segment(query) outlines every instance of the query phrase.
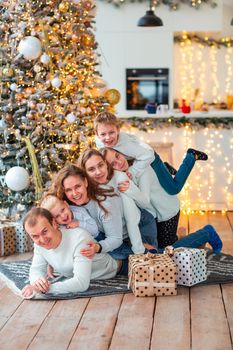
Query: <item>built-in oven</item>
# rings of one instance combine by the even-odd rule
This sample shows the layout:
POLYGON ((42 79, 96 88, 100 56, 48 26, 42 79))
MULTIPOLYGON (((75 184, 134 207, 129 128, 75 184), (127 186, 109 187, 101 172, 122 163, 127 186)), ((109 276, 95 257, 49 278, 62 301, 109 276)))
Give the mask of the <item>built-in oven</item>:
POLYGON ((126 105, 127 110, 143 110, 148 103, 161 104, 169 104, 169 68, 149 68, 141 69, 135 68, 131 68, 126 70, 126 87, 127 97, 126 95, 127 107, 126 105))

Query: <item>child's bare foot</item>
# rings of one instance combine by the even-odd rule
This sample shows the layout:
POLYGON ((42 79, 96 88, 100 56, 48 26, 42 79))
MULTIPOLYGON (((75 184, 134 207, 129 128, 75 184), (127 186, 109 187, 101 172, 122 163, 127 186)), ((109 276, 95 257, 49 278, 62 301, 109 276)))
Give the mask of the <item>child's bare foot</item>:
POLYGON ((156 254, 157 253, 157 249, 153 246, 149 244, 143 243, 143 244, 145 248, 145 252, 144 253, 150 252, 151 253, 156 254))
POLYGON ((179 239, 183 238, 183 237, 187 236, 187 231, 185 227, 182 226, 178 228, 177 232, 179 239))

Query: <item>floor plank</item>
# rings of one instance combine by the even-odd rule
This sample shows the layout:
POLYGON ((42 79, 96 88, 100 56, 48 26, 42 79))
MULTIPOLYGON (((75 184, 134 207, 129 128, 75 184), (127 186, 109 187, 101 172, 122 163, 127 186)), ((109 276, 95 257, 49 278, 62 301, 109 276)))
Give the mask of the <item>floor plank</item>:
POLYGON ((33 350, 41 349, 41 345, 43 344, 43 349, 56 350, 63 350, 67 349, 71 339, 81 319, 87 305, 90 299, 88 298, 83 298, 79 299, 61 301, 57 301, 53 308, 45 319, 41 327, 30 345, 28 349, 33 350))
POLYGON ((189 217, 189 232, 191 233, 196 231, 202 228, 206 225, 209 224, 208 218, 208 214, 206 213, 202 214, 190 214, 189 217))
POLYGON ((98 350, 103 350, 108 349, 114 330, 117 317, 122 301, 123 295, 109 295, 111 296, 98 297, 92 298, 72 339, 68 350, 76 350, 78 349, 87 350, 93 349, 98 350))
POLYGON ((190 350, 190 320, 189 297, 189 288, 179 287, 177 296, 162 297, 158 297, 157 300, 155 314, 152 337, 151 344, 151 350, 190 350))
POLYGON ((222 300, 220 285, 212 285, 210 286, 195 286, 191 288, 191 298, 192 340, 192 350, 232 350, 232 345, 226 316, 222 300))
MULTIPOLYGON (((87 350, 132 350, 161 350, 171 349, 188 350, 227 350, 232 348, 233 330, 233 284, 207 286, 195 286, 191 288, 179 288, 177 297, 140 298, 136 298, 131 294, 82 299, 58 301, 24 301, 18 296, 14 294, 0 281, 0 349, 5 350, 18 348, 22 350, 26 349, 61 350, 66 349, 87 350)), ((224 244, 224 252, 233 254, 233 211, 223 215, 220 211, 215 214, 209 213, 202 215, 197 214, 181 215, 179 226, 187 227, 191 233, 207 224, 212 224, 222 237, 224 244)), ((25 253, 6 257, 0 257, 0 262, 28 259, 33 253, 25 253)))
POLYGON ((178 234, 178 238, 181 239, 181 238, 186 236, 187 234, 188 236, 189 230, 189 224, 188 219, 189 219, 188 215, 186 215, 181 212, 179 220, 177 234, 178 234))
POLYGON ((115 329, 110 348, 110 350, 120 350, 137 349, 144 350, 149 349, 150 345, 151 327, 152 329, 153 320, 154 306, 156 298, 152 297, 144 298, 137 298, 132 294, 126 294, 124 297, 119 314, 117 323, 115 329))
POLYGON ((26 349, 34 337, 48 313, 49 313, 55 302, 53 301, 38 301, 29 301, 25 300, 19 307, 16 311, 11 318, 1 330, 0 333, 0 349, 3 350, 22 349, 26 349))
POLYGON ((233 212, 227 212, 226 216, 227 216, 228 219, 232 229, 233 231, 233 212))
POLYGON ((2 329, 2 328, 14 313, 23 301, 23 299, 19 296, 15 295, 12 291, 10 291, 8 287, 2 285, 2 287, 0 290, 0 306, 1 304, 0 311, 0 329, 2 329))
POLYGON ((233 340, 233 284, 225 284, 227 285, 222 285, 222 291, 224 303, 228 321, 229 327, 231 333, 231 337, 233 340))
POLYGON ((217 214, 214 214, 208 213, 209 221, 214 227, 219 234, 224 243, 223 246, 223 252, 229 254, 233 254, 233 237, 232 228, 230 224, 226 215, 219 212, 215 213, 217 214))

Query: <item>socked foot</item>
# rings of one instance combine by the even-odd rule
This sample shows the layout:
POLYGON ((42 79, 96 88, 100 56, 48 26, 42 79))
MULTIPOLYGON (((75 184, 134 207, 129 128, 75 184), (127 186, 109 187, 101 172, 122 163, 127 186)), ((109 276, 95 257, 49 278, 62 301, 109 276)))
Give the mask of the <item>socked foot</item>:
POLYGON ((221 239, 220 237, 212 225, 206 225, 203 229, 207 231, 209 234, 209 240, 208 242, 211 246, 213 250, 214 255, 218 255, 221 252, 223 244, 221 239))
POLYGON ((205 153, 198 150, 197 150, 190 148, 187 151, 187 153, 190 153, 194 155, 196 160, 201 160, 206 161, 208 159, 208 155, 205 153))
POLYGON ((164 164, 168 170, 171 175, 176 175, 177 171, 172 165, 167 162, 164 162, 164 164))

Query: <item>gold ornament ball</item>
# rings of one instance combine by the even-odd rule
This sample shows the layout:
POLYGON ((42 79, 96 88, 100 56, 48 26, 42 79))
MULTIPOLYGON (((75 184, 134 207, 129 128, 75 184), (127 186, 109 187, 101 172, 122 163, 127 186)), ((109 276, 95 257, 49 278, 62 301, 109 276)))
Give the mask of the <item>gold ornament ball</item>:
POLYGON ((83 36, 82 34, 81 40, 82 44, 87 47, 92 47, 94 44, 94 40, 93 36, 88 34, 84 34, 83 36))
POLYGON ((53 31, 57 32, 60 28, 59 24, 57 23, 55 23, 52 27, 53 31))
POLYGON ((71 38, 72 42, 76 43, 80 43, 81 39, 81 37, 76 34, 73 34, 71 38))
POLYGON ((7 68, 4 68, 2 72, 3 76, 8 77, 13 77, 14 76, 14 72, 13 68, 9 67, 5 67, 7 68))
POLYGON ((69 8, 69 3, 67 2, 61 2, 59 6, 59 11, 62 12, 67 12, 69 8))
POLYGON ((104 96, 109 103, 110 105, 114 105, 118 103, 119 103, 121 96, 120 92, 118 90, 114 89, 110 89, 105 92, 104 96))

